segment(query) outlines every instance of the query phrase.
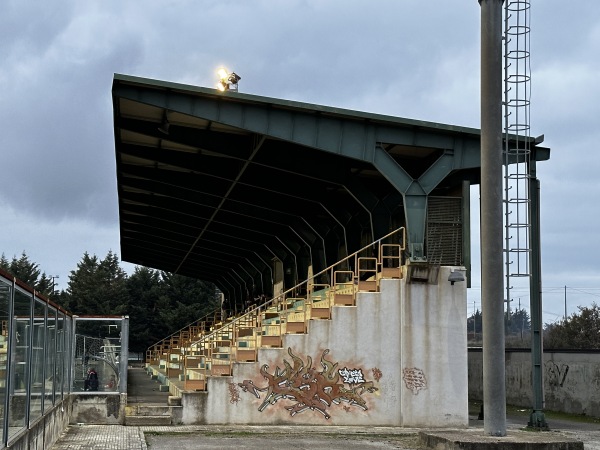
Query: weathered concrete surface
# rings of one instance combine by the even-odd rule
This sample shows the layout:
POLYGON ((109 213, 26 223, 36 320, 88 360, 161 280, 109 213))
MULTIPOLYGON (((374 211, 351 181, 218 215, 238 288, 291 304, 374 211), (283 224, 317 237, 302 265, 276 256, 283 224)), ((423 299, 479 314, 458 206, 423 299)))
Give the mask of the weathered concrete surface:
POLYGON ((83 423, 88 424, 124 424, 125 418, 126 394, 96 392, 98 393, 81 393, 71 394, 73 405, 72 414, 70 418, 70 423, 73 424, 83 423))
MULTIPOLYGON (((239 425, 123 427, 124 426, 71 426, 52 450, 80 450, 141 449, 163 450, 232 449, 252 449, 297 448, 321 450, 337 450, 381 448, 393 448, 405 450, 423 450, 427 448, 420 440, 419 430, 412 428, 386 427, 363 427, 359 426, 343 427, 334 426, 326 427, 304 426, 249 426, 239 425)), ((600 450, 600 430, 592 431, 581 431, 575 430, 581 423, 573 422, 569 431, 535 433, 519 431, 512 423, 508 432, 526 434, 536 442, 542 443, 547 439, 554 437, 570 445, 572 440, 581 440, 585 446, 585 450, 600 450)), ((469 434, 484 433, 480 425, 473 429, 452 431, 463 437, 469 434)), ((528 447, 528 442, 523 442, 519 449, 533 449, 537 447, 528 447)), ((551 442, 542 448, 549 449, 556 449, 555 443, 551 442)), ((561 449, 568 450, 573 447, 565 446, 561 449)), ((499 449, 508 448, 501 446, 495 446, 499 449)))
MULTIPOLYGON (((545 351, 543 357, 545 409, 575 414, 582 414, 595 417, 600 417, 600 353, 593 352, 585 353, 575 352, 545 351)), ((520 406, 531 406, 533 402, 531 384, 531 356, 529 351, 507 351, 505 359, 507 403, 520 406)), ((482 355, 481 351, 469 350, 468 358, 469 400, 482 400, 482 355)))
POLYGON ((61 402, 57 402, 57 405, 48 411, 44 416, 32 423, 28 429, 9 439, 9 448, 17 450, 42 450, 49 449, 60 437, 64 429, 67 427, 71 409, 70 399, 67 397, 61 402))
POLYGON ((284 334, 282 348, 260 348, 257 362, 234 363, 233 376, 209 377, 205 393, 182 393, 183 424, 241 424, 391 426, 420 427, 467 427, 468 421, 466 330, 464 324, 466 309, 466 283, 456 283, 453 287, 447 280, 451 268, 441 267, 437 283, 407 283, 406 279, 381 279, 380 292, 358 292, 356 306, 334 306, 331 320, 310 320, 307 334, 284 334), (332 394, 323 396, 322 391, 332 394))
POLYGON ((514 450, 584 450, 583 442, 563 436, 557 433, 545 432, 517 431, 508 431, 506 436, 500 437, 485 435, 482 429, 475 430, 455 430, 423 431, 419 433, 420 441, 429 448, 440 450, 484 450, 491 449, 514 450))
POLYGON ((402 338, 401 365, 403 382, 402 409, 402 426, 444 428, 468 425, 467 365, 465 365, 467 338, 464 319, 466 308, 466 283, 456 283, 452 285, 447 281, 450 271, 448 267, 441 267, 437 285, 418 283, 402 283, 401 303, 402 307, 402 338), (419 383, 410 390, 406 382, 406 371, 413 369, 413 376, 422 373, 426 381, 425 387, 421 389, 419 383))
POLYGON ((182 434, 178 436, 157 434, 149 432, 144 434, 149 448, 153 450, 172 450, 176 439, 176 448, 197 450, 206 449, 269 449, 280 448, 322 450, 360 450, 390 448, 405 450, 420 449, 417 434, 391 435, 323 434, 313 433, 306 435, 301 435, 296 433, 283 436, 268 434, 251 434, 253 435, 231 433, 199 435, 195 433, 182 434))

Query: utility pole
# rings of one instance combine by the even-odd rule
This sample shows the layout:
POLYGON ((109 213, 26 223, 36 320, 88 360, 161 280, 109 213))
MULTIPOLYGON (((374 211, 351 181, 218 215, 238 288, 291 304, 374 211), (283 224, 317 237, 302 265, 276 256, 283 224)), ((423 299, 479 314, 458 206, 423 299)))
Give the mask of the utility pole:
POLYGON ((485 412, 484 419, 484 433, 494 436, 506 436, 505 342, 503 315, 504 317, 503 239, 502 126, 502 74, 503 0, 479 0, 481 8, 481 257, 483 352, 483 392, 485 412))
POLYGON ((564 289, 564 320, 566 323, 567 319, 567 287, 565 284, 564 289))
POLYGON ((521 300, 519 296, 518 300, 519 304, 519 312, 521 320, 521 341, 523 340, 524 324, 524 315, 521 309, 521 300))
POLYGON ((475 341, 476 337, 476 314, 475 305, 475 301, 473 301, 474 306, 473 313, 473 338, 475 341))

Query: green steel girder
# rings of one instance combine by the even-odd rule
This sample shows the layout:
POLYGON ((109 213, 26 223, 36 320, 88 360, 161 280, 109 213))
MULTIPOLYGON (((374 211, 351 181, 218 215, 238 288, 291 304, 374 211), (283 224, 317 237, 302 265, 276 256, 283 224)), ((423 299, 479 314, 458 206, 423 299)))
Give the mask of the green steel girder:
MULTIPOLYGON (((114 96, 226 125, 242 130, 279 139, 347 157, 374 163, 377 144, 382 142, 403 145, 445 149, 454 149, 460 146, 465 154, 455 169, 474 167, 479 166, 479 138, 469 137, 459 139, 439 133, 433 133, 424 129, 429 123, 414 121, 406 121, 406 129, 398 129, 399 124, 374 123, 372 119, 355 117, 339 118, 324 113, 249 103, 227 101, 228 96, 191 96, 172 90, 149 90, 139 86, 119 84, 112 88, 114 96)), ((382 120, 387 118, 391 123, 393 118, 381 116, 382 120)), ((255 96, 242 96, 243 99, 255 96)))
POLYGON ((378 169, 403 196, 405 216, 408 234, 407 239, 411 259, 415 261, 425 261, 424 249, 427 205, 427 197, 439 183, 445 179, 454 168, 455 159, 453 150, 446 150, 417 180, 411 177, 379 144, 375 149, 374 164, 378 169))

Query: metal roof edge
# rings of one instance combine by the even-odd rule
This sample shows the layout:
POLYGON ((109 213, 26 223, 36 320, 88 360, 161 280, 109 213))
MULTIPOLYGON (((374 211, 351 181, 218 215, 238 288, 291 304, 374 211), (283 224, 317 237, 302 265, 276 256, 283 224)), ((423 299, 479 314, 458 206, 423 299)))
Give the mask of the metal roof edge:
MULTIPOLYGON (((416 128, 469 135, 478 139, 481 134, 480 129, 399 117, 315 104, 236 92, 223 92, 216 89, 153 79, 130 75, 115 73, 113 81, 113 90, 115 85, 121 82, 125 83, 143 85, 149 87, 204 95, 249 103, 258 103, 277 106, 283 108, 315 112, 320 112, 337 116, 342 116, 352 119, 383 123, 398 126, 416 128)), ((548 160, 550 156, 550 149, 536 145, 538 138, 531 137, 527 139, 536 147, 538 161, 548 160)), ((517 140, 517 136, 510 134, 509 139, 517 140)))
POLYGON ((216 89, 159 80, 136 76, 114 73, 113 87, 120 82, 143 85, 150 87, 200 94, 240 101, 267 104, 285 108, 307 110, 362 120, 375 121, 404 126, 424 128, 434 130, 474 135, 479 136, 481 130, 473 128, 392 116, 329 106, 282 99, 237 92, 223 92, 216 89))

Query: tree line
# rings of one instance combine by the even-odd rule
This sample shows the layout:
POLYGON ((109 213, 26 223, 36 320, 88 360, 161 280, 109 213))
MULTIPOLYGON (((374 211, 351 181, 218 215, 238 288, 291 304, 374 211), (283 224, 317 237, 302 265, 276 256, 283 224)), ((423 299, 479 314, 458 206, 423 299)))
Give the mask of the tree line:
MULTIPOLYGON (((595 303, 588 307, 578 306, 579 310, 560 322, 543 324, 543 344, 545 349, 600 349, 600 307, 595 303)), ((512 347, 530 347, 531 343, 530 335, 531 327, 531 321, 528 312, 523 309, 515 309, 505 316, 506 330, 505 328, 506 345, 512 347)), ((482 326, 482 313, 478 310, 467 318, 467 331, 470 342, 476 344, 481 340, 482 326)))
MULTIPOLYGON (((212 312, 220 306, 218 292, 214 284, 191 278, 138 266, 130 276, 120 266, 118 256, 110 250, 104 259, 84 253, 75 270, 70 272, 66 289, 55 292, 53 279, 40 269, 38 264, 30 260, 24 251, 20 257, 14 256, 10 261, 3 253, 0 259, 0 267, 46 296, 73 314, 82 315, 129 315, 129 347, 132 352, 143 352, 151 345, 200 318, 212 312)), ((600 307, 594 302, 590 307, 579 306, 577 312, 560 322, 543 325, 544 348, 561 349, 600 349, 600 307)), ((519 308, 511 311, 505 318, 507 347, 530 347, 531 320, 527 310, 519 308)), ((482 325, 482 313, 478 310, 467 318, 466 325, 470 342, 476 344, 481 341, 482 325)))
POLYGON ((103 260, 86 252, 78 263, 76 269, 70 272, 66 289, 58 291, 54 289, 54 280, 39 268, 38 264, 30 260, 24 251, 20 257, 14 256, 10 261, 3 253, 0 259, 0 267, 75 315, 129 315, 129 348, 131 352, 143 352, 151 345, 220 307, 220 300, 217 288, 213 283, 139 266, 129 276, 120 266, 118 256, 110 250, 103 260))

